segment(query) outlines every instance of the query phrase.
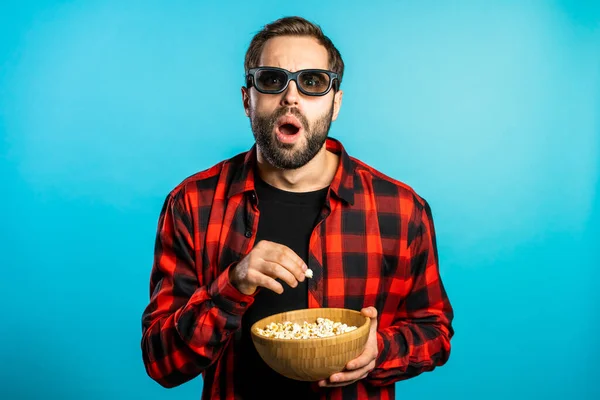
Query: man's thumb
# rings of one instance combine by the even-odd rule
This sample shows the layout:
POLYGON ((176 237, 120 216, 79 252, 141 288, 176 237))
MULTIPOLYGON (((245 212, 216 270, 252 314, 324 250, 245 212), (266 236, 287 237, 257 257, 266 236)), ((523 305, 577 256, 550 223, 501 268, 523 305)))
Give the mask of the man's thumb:
POLYGON ((371 306, 364 308, 361 311, 362 314, 370 318, 376 318, 377 316, 377 310, 375 307, 371 306))

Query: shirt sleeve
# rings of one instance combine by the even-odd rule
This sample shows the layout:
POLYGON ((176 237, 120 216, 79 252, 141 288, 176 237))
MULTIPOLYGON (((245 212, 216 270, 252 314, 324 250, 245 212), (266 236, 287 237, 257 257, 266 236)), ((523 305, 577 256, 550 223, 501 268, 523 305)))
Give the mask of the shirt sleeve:
POLYGON ((144 365, 149 376, 164 387, 174 387, 192 379, 218 360, 233 333, 241 326, 241 316, 254 300, 253 296, 246 296, 233 287, 229 280, 229 266, 212 282, 203 282, 202 264, 202 249, 196 248, 195 244, 194 226, 191 211, 185 209, 184 203, 179 196, 169 195, 165 201, 158 222, 154 259, 150 280, 150 300, 142 315, 142 339, 141 343, 144 365))
POLYGON ((412 285, 409 294, 395 314, 393 324, 377 331, 378 353, 374 370, 368 375, 367 380, 375 386, 382 386, 413 377, 447 363, 450 353, 450 340, 454 333, 452 326, 453 311, 442 282, 439 270, 435 231, 430 207, 426 201, 417 203, 408 224, 408 237, 410 260, 407 267, 411 269, 410 274, 412 285))

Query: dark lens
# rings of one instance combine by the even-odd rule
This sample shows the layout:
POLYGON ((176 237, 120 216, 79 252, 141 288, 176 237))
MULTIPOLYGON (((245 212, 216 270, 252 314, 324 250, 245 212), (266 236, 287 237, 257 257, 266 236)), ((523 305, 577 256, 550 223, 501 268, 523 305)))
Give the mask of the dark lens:
POLYGON ((330 80, 329 75, 323 72, 315 71, 305 71, 300 74, 298 81, 302 88, 306 91, 310 93, 323 93, 328 89, 330 80))
POLYGON ((265 70, 258 70, 255 75, 256 85, 259 90, 270 91, 277 91, 282 89, 285 85, 287 81, 287 77, 285 73, 281 71, 275 70, 263 69, 265 70))

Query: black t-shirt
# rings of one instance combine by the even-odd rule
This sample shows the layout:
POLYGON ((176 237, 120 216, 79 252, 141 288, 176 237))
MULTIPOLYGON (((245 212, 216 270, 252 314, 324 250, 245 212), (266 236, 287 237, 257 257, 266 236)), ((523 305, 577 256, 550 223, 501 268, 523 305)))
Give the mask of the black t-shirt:
MULTIPOLYGON (((293 381, 275 372, 260 358, 251 340, 250 331, 251 325, 263 318, 274 314, 308 307, 308 295, 307 278, 294 289, 283 281, 278 279, 284 290, 281 295, 263 287, 255 296, 255 300, 242 317, 242 332, 237 344, 238 351, 236 371, 239 371, 236 378, 243 399, 266 399, 273 398, 290 400, 311 398, 310 382, 293 381), (278 391, 277 388, 285 388, 285 392, 278 391)), ((308 253, 310 237, 324 203, 328 188, 311 192, 299 193, 284 191, 269 185, 256 174, 255 184, 260 215, 255 245, 263 239, 288 246, 292 250, 308 264, 308 253)))

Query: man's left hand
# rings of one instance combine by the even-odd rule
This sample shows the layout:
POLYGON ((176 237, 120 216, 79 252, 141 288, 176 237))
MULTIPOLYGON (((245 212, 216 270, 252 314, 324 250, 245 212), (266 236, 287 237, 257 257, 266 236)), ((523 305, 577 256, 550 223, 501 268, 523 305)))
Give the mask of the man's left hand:
POLYGON ((358 357, 348 362, 343 372, 333 374, 329 379, 319 381, 319 387, 333 387, 346 386, 366 377, 374 368, 378 354, 377 341, 377 309, 371 306, 361 310, 361 313, 371 319, 369 335, 363 351, 358 357))

